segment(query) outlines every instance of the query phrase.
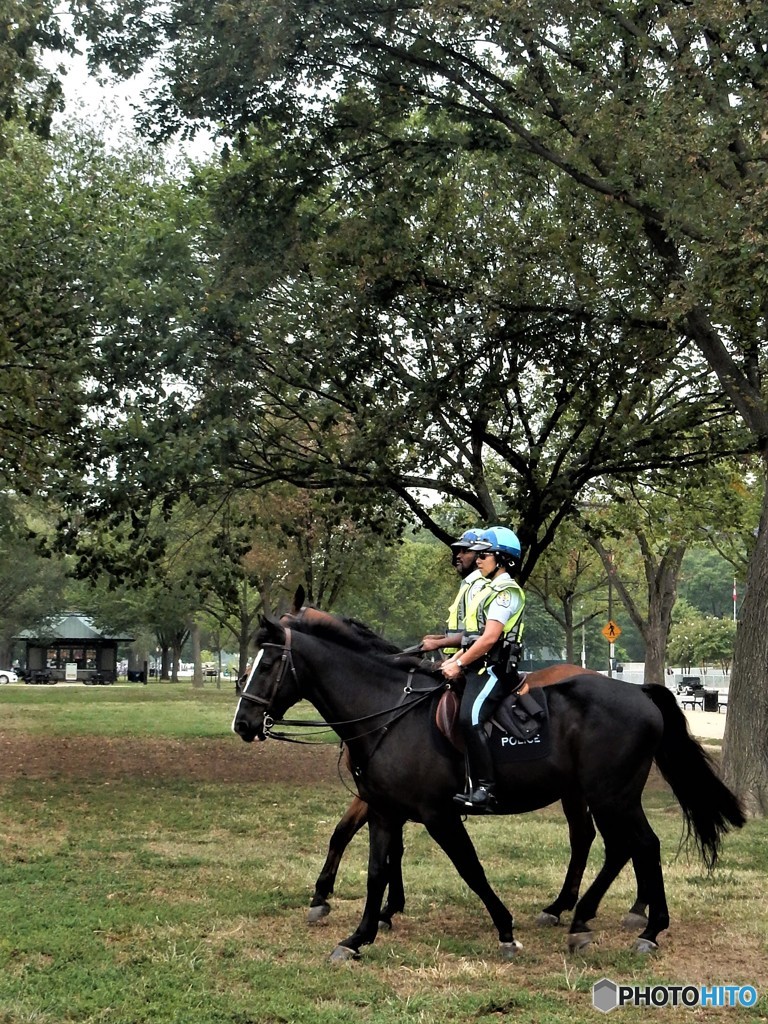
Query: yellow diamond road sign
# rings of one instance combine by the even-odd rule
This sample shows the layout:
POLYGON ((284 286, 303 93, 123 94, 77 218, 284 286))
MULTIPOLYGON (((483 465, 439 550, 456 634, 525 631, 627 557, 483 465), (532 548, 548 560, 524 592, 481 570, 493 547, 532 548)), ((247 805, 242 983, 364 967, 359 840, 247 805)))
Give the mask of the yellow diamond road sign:
POLYGON ((613 642, 618 638, 622 631, 620 627, 611 619, 602 630, 602 634, 609 642, 613 642))

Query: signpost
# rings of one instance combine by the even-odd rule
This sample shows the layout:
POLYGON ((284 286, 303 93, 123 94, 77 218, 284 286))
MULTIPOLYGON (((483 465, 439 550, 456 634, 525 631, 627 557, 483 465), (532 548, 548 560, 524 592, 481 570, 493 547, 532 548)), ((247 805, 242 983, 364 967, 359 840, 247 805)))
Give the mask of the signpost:
POLYGON ((611 619, 608 622, 602 629, 602 634, 609 643, 609 676, 612 677, 615 657, 615 643, 622 631, 618 624, 611 619))
POLYGON ((602 632, 603 635, 612 645, 623 630, 612 620, 603 627, 602 632))

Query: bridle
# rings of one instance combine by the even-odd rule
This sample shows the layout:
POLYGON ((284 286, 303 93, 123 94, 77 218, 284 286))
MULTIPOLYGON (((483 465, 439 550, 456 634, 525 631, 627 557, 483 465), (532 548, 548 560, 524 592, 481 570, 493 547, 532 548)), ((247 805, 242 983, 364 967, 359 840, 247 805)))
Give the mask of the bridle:
POLYGON ((256 658, 248 679, 240 692, 240 699, 262 706, 265 710, 265 728, 268 732, 271 727, 272 721, 266 712, 270 709, 276 695, 283 681, 287 671, 291 672, 295 681, 298 681, 293 659, 292 648, 292 636, 290 628, 284 626, 285 643, 281 644, 266 642, 260 645, 262 649, 269 647, 281 648, 282 652, 279 671, 275 674, 268 693, 264 696, 248 692, 251 684, 255 678, 260 659, 256 658))

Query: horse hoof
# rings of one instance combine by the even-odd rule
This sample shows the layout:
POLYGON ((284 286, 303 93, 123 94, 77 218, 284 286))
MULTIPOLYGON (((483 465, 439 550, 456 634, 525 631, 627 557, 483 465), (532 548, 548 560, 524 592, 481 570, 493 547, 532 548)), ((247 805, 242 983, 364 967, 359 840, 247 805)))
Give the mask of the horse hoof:
POLYGON ((569 950, 572 953, 580 952, 588 948, 592 941, 593 936, 591 932, 584 932, 580 933, 569 933, 567 941, 569 950))
POLYGON ((522 944, 516 940, 509 942, 500 942, 499 944, 502 961, 512 961, 522 949, 522 944))
POLYGON ((621 922, 623 929, 631 931, 643 930, 648 924, 647 916, 629 911, 624 917, 621 922))
POLYGON ((311 925, 319 923, 330 914, 331 909, 329 903, 325 903, 310 907, 307 916, 307 923, 311 925))
POLYGON ((379 921, 379 931, 392 931, 393 926, 391 920, 382 918, 379 921))
POLYGON ((655 952, 660 948, 657 943, 650 939, 638 938, 633 947, 635 952, 642 954, 647 954, 655 952))
POLYGON ((341 963, 360 959, 360 953, 357 951, 339 944, 333 951, 330 956, 330 961, 333 963, 341 963))
POLYGON ((560 925, 560 917, 542 910, 537 917, 535 923, 540 927, 552 927, 560 925))

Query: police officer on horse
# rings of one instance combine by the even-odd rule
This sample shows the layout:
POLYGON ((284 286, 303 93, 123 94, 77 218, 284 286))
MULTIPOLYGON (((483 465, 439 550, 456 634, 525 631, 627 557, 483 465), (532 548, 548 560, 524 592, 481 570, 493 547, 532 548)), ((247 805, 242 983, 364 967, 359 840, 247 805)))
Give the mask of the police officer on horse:
POLYGON ((490 747, 485 727, 498 703, 518 686, 517 663, 520 651, 520 639, 525 597, 522 589, 513 577, 521 561, 521 547, 516 534, 508 528, 496 526, 481 532, 479 540, 468 548, 476 553, 477 564, 484 581, 483 587, 475 591, 467 608, 460 650, 442 665, 443 674, 450 682, 466 677, 459 721, 466 747, 468 767, 468 789, 453 798, 469 813, 492 813, 495 805, 495 775, 490 747))
POLYGON ((471 547, 478 542, 482 531, 478 529, 467 529, 451 546, 453 561, 461 580, 458 592, 449 610, 446 630, 445 634, 431 634, 423 637, 420 646, 424 652, 431 652, 441 648, 448 657, 458 652, 463 634, 467 609, 471 603, 473 597, 486 582, 477 566, 477 552, 471 547))

